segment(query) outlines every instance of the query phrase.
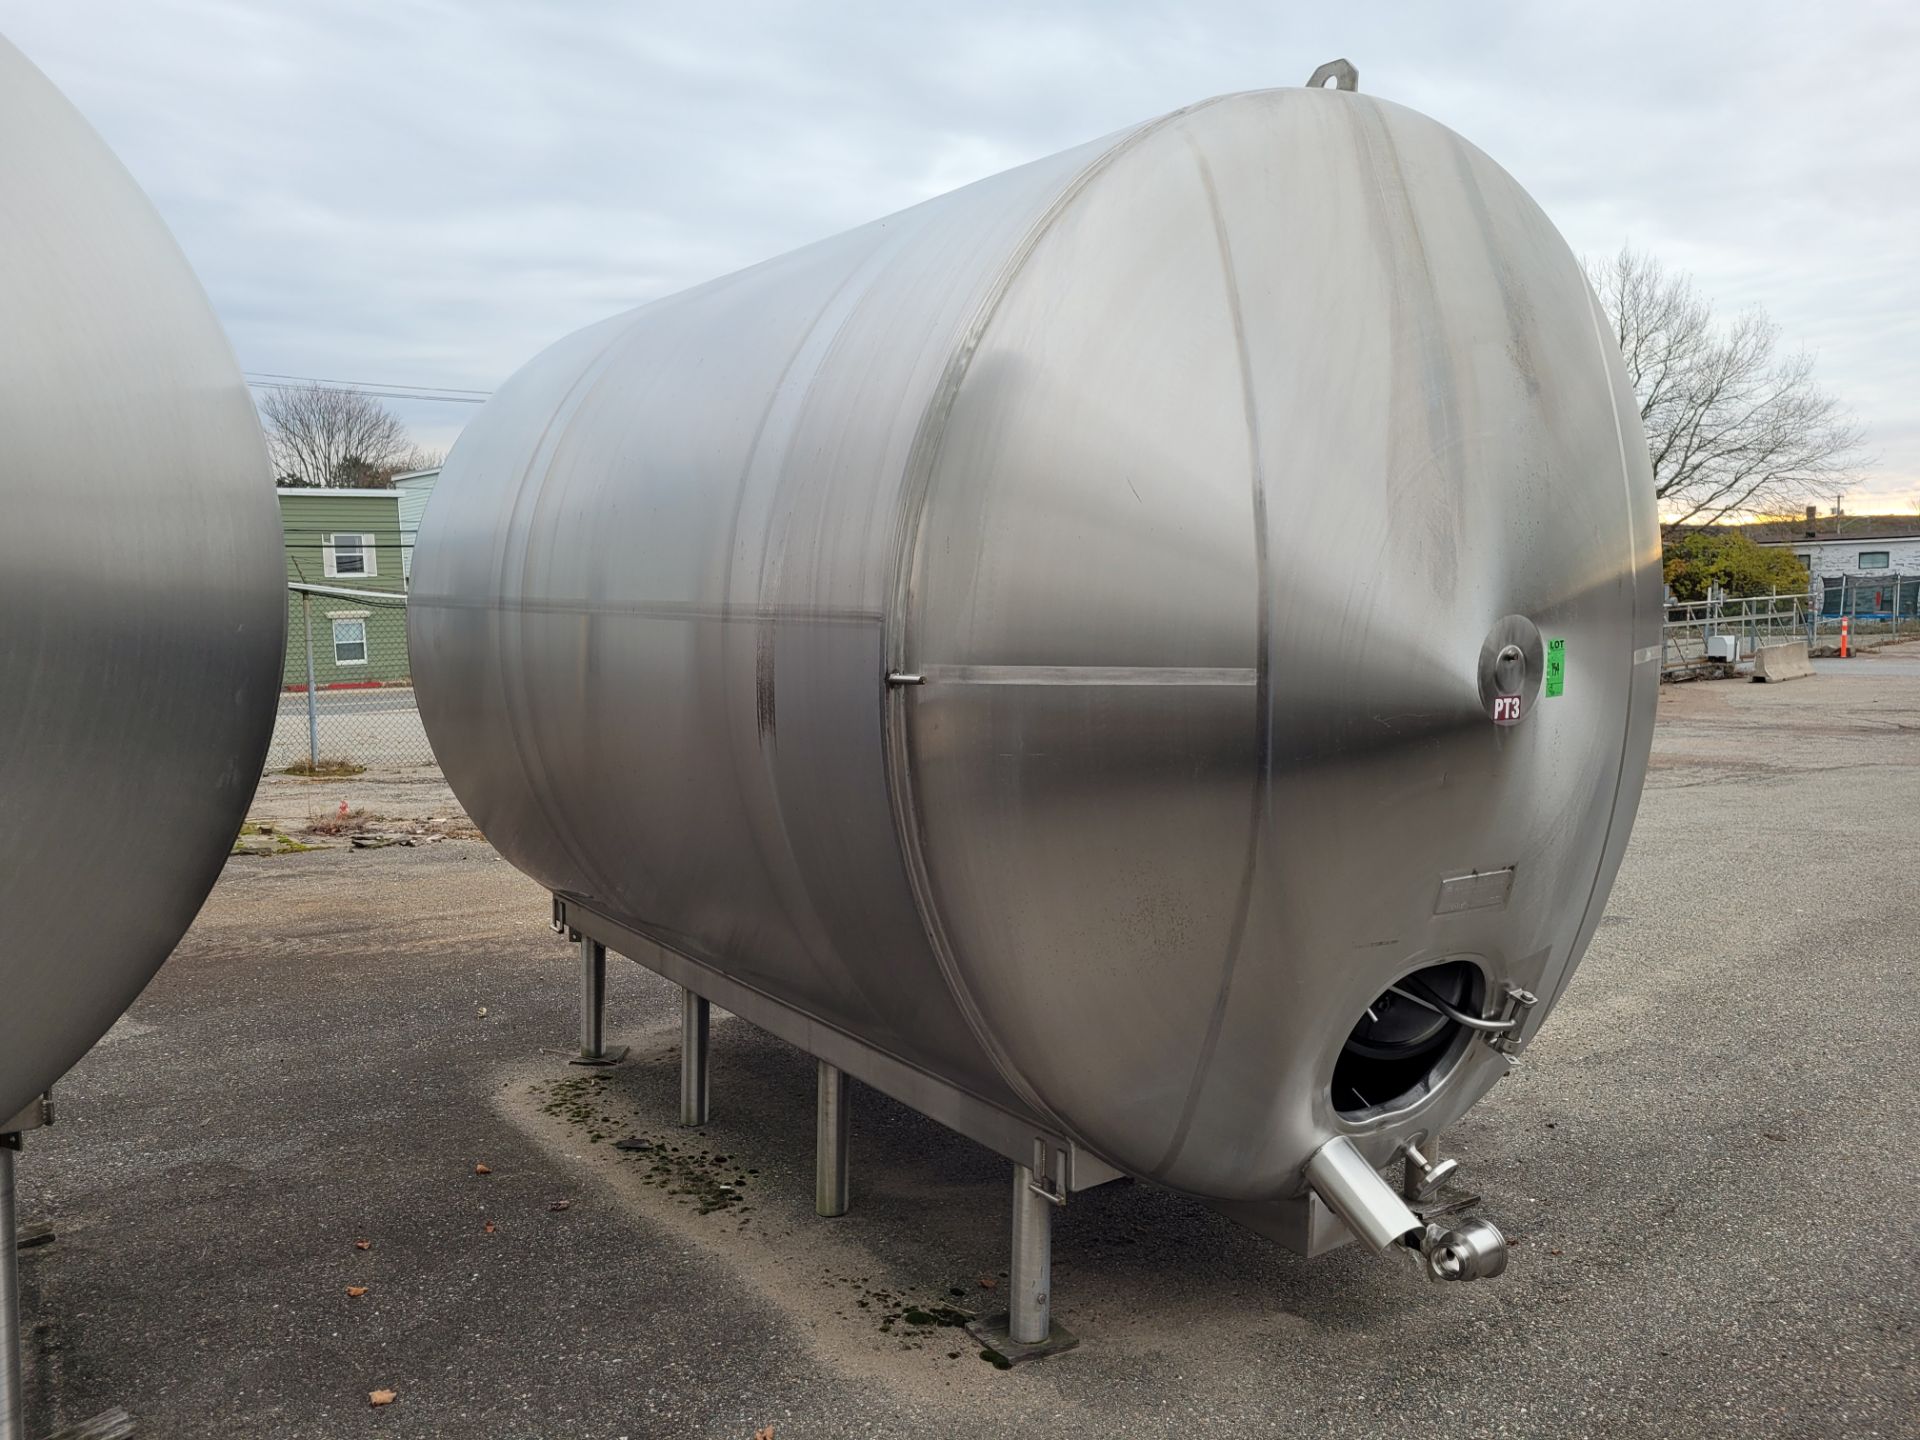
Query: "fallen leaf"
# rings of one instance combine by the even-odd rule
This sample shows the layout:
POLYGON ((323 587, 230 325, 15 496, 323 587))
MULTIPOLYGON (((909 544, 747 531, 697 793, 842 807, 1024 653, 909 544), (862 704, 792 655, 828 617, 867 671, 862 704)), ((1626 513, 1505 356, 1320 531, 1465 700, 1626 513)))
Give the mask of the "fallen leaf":
POLYGON ((496 1233, 496 1227, 494 1222, 487 1220, 484 1225, 484 1233, 489 1234, 496 1233))
POLYGON ((484 1175, 492 1173, 490 1167, 483 1163, 477 1163, 474 1167, 474 1173, 480 1175, 484 1175))
POLYGON ((997 1288, 997 1280, 994 1276, 982 1274, 978 1278, 979 1285, 982 1289, 993 1290, 997 1288))
POLYGON ((559 1199, 551 1202, 549 1207, 550 1211, 558 1212, 562 1212, 570 1209, 570 1200, 566 1199, 559 1199))
POLYGON ((388 1389, 380 1389, 369 1392, 369 1403, 376 1408, 392 1404, 397 1397, 396 1392, 388 1389))
POLYGON ((753 1440, 775 1440, 775 1431, 773 1426, 769 1425, 754 1432, 753 1440))
POLYGON ((358 1298, 362 1297, 368 1293, 368 1287, 364 1286, 351 1286, 346 1288, 346 1293, 349 1298, 358 1298))
POLYGON ((355 1241, 354 1245, 357 1250, 366 1251, 372 1249, 372 1244, 371 1240, 361 1239, 355 1241))

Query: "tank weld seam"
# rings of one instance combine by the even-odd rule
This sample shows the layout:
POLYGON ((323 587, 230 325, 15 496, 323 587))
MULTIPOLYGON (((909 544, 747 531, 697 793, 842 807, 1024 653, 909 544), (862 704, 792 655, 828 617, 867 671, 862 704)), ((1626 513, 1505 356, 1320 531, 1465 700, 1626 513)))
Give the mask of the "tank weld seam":
POLYGON ((882 611, 852 607, 841 608, 806 605, 765 605, 663 600, 619 602, 548 596, 510 600, 436 594, 410 594, 408 604, 426 609, 477 610, 548 614, 572 614, 754 625, 763 621, 808 622, 830 625, 874 625, 884 621, 882 611))
MULTIPOLYGON (((780 624, 874 625, 880 622, 880 612, 769 603, 763 597, 780 582, 778 569, 770 580, 769 567, 778 543, 770 528, 761 531, 761 551, 752 602, 737 604, 734 595, 741 521, 755 469, 781 403, 795 383, 799 387, 771 442, 778 448, 768 489, 772 498, 781 494, 785 472, 781 461, 810 410, 808 404, 822 365, 859 309, 873 278, 896 259, 908 236, 924 230, 924 223, 915 229, 877 231, 878 243, 839 279, 799 336, 775 381, 740 466, 728 532, 718 620, 723 623, 748 621, 755 629, 754 704, 760 739, 754 753, 785 864, 777 864, 756 820, 760 807, 753 804, 740 750, 729 746, 730 768, 750 836, 774 900, 823 989, 863 1007, 869 1020, 891 1029, 894 1021, 851 966, 838 961, 830 927, 808 882, 789 826, 772 752, 777 742, 777 689, 773 637, 780 624)), ((721 637, 722 715, 729 715, 733 672, 725 653, 730 637, 721 637)), ((790 520, 791 511, 773 506, 790 520)))
POLYGON ((1179 1117, 1163 1154, 1147 1173, 1151 1177, 1163 1176, 1179 1157, 1188 1141, 1223 1029, 1229 998, 1249 926, 1263 825, 1271 816, 1274 708, 1271 680, 1272 605, 1266 486, 1252 358, 1245 329, 1237 265, 1220 204, 1216 180, 1203 150, 1190 131, 1185 137, 1207 200, 1220 262, 1226 304, 1235 339, 1249 456, 1249 478, 1256 570, 1256 636, 1255 765, 1244 859, 1237 889, 1233 921, 1206 1030, 1179 1117))
MULTIPOLYGON (((1573 960, 1580 954, 1580 937, 1598 926, 1593 914, 1620 813, 1621 792, 1625 787, 1635 717, 1634 690, 1645 684, 1638 664, 1628 657, 1628 693, 1612 801, 1595 874, 1573 938, 1550 994, 1542 983, 1543 1002, 1534 1012, 1542 1019, 1552 1009, 1571 977, 1573 960)), ((1629 523, 1633 516, 1632 469, 1620 416, 1620 403, 1606 349, 1607 331, 1602 329, 1596 296, 1582 275, 1597 356, 1608 395, 1616 439, 1623 490, 1626 494, 1629 523)), ((1631 601, 1636 635, 1642 618, 1639 556, 1630 540, 1631 601)), ((1657 674, 1652 682, 1657 691, 1657 674)))
MULTIPOLYGON (((549 416, 521 468, 502 539, 494 594, 505 601, 508 577, 512 568, 514 538, 521 536, 517 591, 522 600, 527 593, 531 546, 524 542, 545 490, 553 456, 588 396, 611 369, 610 355, 630 333, 630 326, 610 326, 609 338, 589 358, 549 416), (524 528, 516 523, 524 506, 528 521, 524 528)), ((498 625, 496 663, 501 677, 504 727, 530 795, 550 833, 577 870, 608 901, 618 893, 565 826, 551 798, 555 790, 543 760, 521 720, 526 708, 525 668, 507 663, 510 626, 498 625)), ((519 615, 539 612, 496 604, 493 609, 519 615)), ((513 640, 524 650, 525 636, 514 626, 513 640)))
POLYGON ((1097 686, 1250 687, 1258 684, 1258 669, 1250 667, 1009 665, 927 665, 917 672, 928 684, 1030 686, 1097 686))
MULTIPOLYGON (((952 353, 922 416, 906 461, 896 553, 893 601, 887 620, 887 669, 904 669, 910 619, 911 576, 945 426, 978 348, 1012 285, 1044 238, 1090 184, 1141 143, 1178 121, 1234 97, 1219 95, 1131 128, 1072 177, 1022 238, 988 289, 952 353)), ((924 856, 927 841, 913 797, 907 725, 897 697, 905 692, 882 685, 885 777, 894 815, 896 835, 912 896, 935 961, 963 1018, 986 1057, 1018 1097, 1078 1141, 1085 1140, 1046 1104, 996 1039, 964 981, 942 923, 924 856)))

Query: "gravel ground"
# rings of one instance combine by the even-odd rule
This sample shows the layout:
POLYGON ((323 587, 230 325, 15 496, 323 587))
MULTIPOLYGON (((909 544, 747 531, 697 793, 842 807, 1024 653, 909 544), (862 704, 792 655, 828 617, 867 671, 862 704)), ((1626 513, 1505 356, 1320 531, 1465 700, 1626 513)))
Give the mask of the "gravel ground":
POLYGON ((124 1022, 60 1087, 60 1124, 30 1138, 21 1166, 24 1211, 57 1224, 59 1242, 24 1255, 31 1434, 121 1403, 151 1436, 735 1437, 1080 1435, 1911 1436, 1920 1432, 1919 1148, 1902 1139, 1920 1058, 1913 951, 1920 838, 1920 667, 1879 662, 1786 685, 1692 684, 1665 693, 1649 791, 1608 918, 1569 995, 1520 1070, 1448 1138, 1518 1246, 1503 1279, 1442 1288, 1351 1249, 1306 1263, 1155 1187, 1120 1183, 1074 1198, 1056 1228, 1056 1315, 1084 1338, 1074 1353, 1001 1373, 945 1327, 913 1324, 906 1306, 989 1304, 1004 1261, 1007 1169, 996 1159, 856 1085, 853 1212, 829 1223, 811 1215, 812 1069, 803 1056, 728 1019, 714 1027, 714 1124, 691 1135, 672 1126, 677 1003, 663 982, 616 961, 609 1028, 636 1054, 601 1082, 563 1062, 574 1029, 572 952, 547 931, 545 896, 477 842, 235 859, 186 944, 124 1022))
POLYGON ((270 772, 262 778, 248 813, 249 822, 297 833, 312 823, 333 817, 341 806, 370 817, 413 822, 439 822, 454 830, 472 827, 437 766, 416 766, 345 777, 300 777, 270 772))

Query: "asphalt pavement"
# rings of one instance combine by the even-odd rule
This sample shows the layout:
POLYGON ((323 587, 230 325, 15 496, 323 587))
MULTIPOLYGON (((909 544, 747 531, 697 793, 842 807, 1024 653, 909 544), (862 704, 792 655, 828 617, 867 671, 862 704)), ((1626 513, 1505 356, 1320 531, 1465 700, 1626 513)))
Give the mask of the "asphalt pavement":
POLYGON ((23 1256, 32 1434, 122 1404, 155 1436, 753 1437, 954 1436, 1912 1436, 1920 1432, 1920 1151, 1906 1134, 1920 1069, 1914 942, 1920 897, 1920 665, 1884 657, 1787 685, 1692 683, 1665 692, 1647 796, 1607 919, 1567 996, 1521 1066, 1447 1140, 1516 1246, 1506 1276, 1444 1288, 1353 1249, 1305 1262, 1154 1186, 1124 1183, 1075 1196, 1056 1227, 1055 1315, 1083 1338, 1072 1353, 1000 1372, 949 1328, 912 1319, 941 1304, 990 1309, 1006 1264, 1007 1169, 999 1160, 856 1085, 852 1212, 831 1222, 812 1215, 812 1067, 802 1055, 730 1019, 713 1031, 713 1124, 691 1135, 674 1126, 676 994, 637 967, 614 961, 610 1031, 635 1054, 601 1081, 566 1064, 574 1027, 574 953, 548 931, 546 897, 478 842, 235 859, 186 943, 115 1033, 59 1088, 60 1124, 30 1137, 20 1167, 25 1214, 54 1222, 60 1239, 23 1256))
POLYGON ((1906 647, 1900 650, 1870 651, 1845 659, 1834 657, 1816 659, 1812 662, 1816 675, 1861 679, 1920 679, 1920 655, 1910 653, 1906 647))

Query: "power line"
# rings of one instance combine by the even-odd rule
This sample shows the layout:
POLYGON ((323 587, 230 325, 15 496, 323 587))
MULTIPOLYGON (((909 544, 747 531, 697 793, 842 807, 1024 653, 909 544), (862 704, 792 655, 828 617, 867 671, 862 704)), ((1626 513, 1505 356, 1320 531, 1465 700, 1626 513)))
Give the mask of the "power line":
POLYGON ((291 390, 315 388, 370 397, 432 403, 485 404, 487 396, 461 396, 428 394, 339 385, 322 385, 317 387, 284 382, 249 380, 249 385, 256 389, 291 390))
POLYGON ((245 372, 248 384, 258 389, 290 390, 315 387, 384 398, 442 403, 483 404, 492 395, 490 391, 449 387, 421 386, 394 383, 350 381, 282 374, 275 372, 245 372))
POLYGON ((395 382, 371 382, 331 379, 271 372, 249 371, 247 375, 265 379, 300 382, 358 388, 390 389, 473 395, 485 397, 493 392, 474 387, 446 387, 395 382))

